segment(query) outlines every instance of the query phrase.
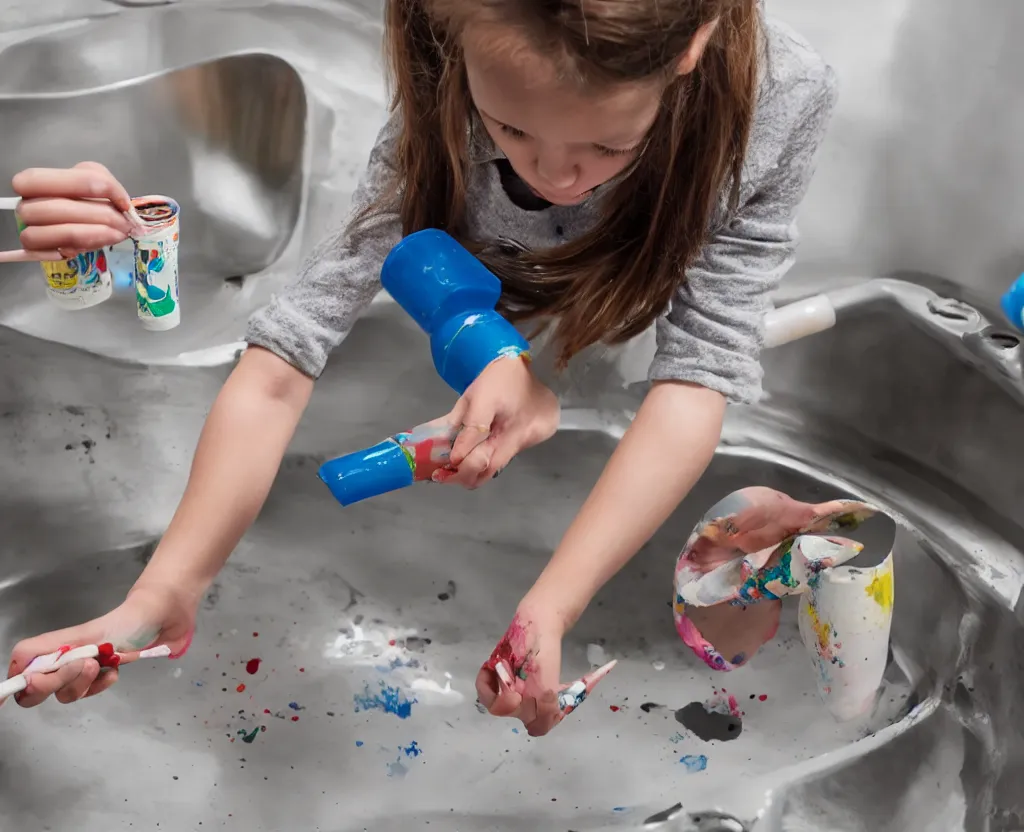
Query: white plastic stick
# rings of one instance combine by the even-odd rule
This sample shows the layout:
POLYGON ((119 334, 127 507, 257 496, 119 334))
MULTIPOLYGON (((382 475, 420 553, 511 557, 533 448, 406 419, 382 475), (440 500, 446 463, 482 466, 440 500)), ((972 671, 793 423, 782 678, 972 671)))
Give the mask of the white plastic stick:
POLYGON ((0 197, 0 210, 15 211, 20 201, 20 197, 0 197))
MULTIPOLYGON (((28 684, 28 677, 35 673, 51 673, 74 661, 98 657, 100 653, 98 645, 86 645, 61 652, 57 651, 34 658, 21 674, 0 682, 0 700, 25 690, 28 684)), ((168 645, 159 645, 139 652, 139 659, 170 657, 172 651, 168 645)))

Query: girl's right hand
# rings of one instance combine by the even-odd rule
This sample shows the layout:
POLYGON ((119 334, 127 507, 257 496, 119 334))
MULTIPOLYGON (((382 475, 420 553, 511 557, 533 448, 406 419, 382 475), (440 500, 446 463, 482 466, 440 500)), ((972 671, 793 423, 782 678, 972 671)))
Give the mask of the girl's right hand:
POLYGON ((126 215, 133 212, 129 194, 105 166, 92 162, 83 162, 69 169, 30 168, 15 175, 11 186, 22 199, 16 211, 25 228, 19 236, 26 255, 35 252, 58 252, 63 258, 117 244, 127 238, 134 227, 126 215))
MULTIPOLYGON (((167 644, 172 650, 171 658, 178 658, 187 651, 193 635, 197 604, 184 599, 169 586, 155 583, 136 585, 122 604, 108 614, 81 625, 49 633, 22 641, 13 650, 8 677, 16 675, 36 657, 53 652, 66 644, 73 647, 110 642, 122 656, 122 665, 136 660, 140 650, 159 644, 167 644)), ((95 658, 70 663, 51 673, 34 673, 28 677, 28 687, 14 698, 21 707, 35 707, 51 695, 64 704, 105 691, 118 680, 118 669, 101 669, 95 658)))

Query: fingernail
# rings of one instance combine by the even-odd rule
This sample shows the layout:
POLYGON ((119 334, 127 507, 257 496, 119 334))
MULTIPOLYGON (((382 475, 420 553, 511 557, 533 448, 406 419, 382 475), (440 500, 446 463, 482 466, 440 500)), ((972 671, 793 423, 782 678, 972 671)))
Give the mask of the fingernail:
POLYGON ((502 467, 495 471, 493 475, 492 474, 492 479, 494 479, 498 478, 505 469, 506 468, 502 467))

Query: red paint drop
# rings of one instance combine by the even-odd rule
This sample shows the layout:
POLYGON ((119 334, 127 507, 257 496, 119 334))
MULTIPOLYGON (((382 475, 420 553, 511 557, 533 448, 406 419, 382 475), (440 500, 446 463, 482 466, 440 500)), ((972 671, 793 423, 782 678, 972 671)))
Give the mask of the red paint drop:
POLYGON ((291 719, 292 722, 298 722, 300 718, 298 717, 300 716, 292 716, 291 719))
POLYGON ((611 705, 609 709, 613 712, 618 712, 620 711, 620 707, 615 705, 611 705))
POLYGON ((264 709, 264 714, 271 714, 271 711, 268 709, 264 709))
POLYGON ((259 633, 254 631, 252 634, 254 638, 259 636, 259 633))
POLYGON ((220 658, 220 654, 218 652, 216 655, 215 653, 215 658, 219 659, 220 658))
POLYGON ((305 668, 304 667, 300 667, 299 670, 300 673, 304 673, 305 672, 305 668))
POLYGON ((240 693, 245 691, 246 687, 244 683, 241 683, 237 686, 236 691, 240 693))
POLYGON ((260 667, 261 659, 259 658, 251 658, 246 664, 246 670, 249 675, 253 675, 257 673, 260 667))
POLYGON ((395 646, 396 644, 396 640, 394 639, 392 639, 388 642, 390 646, 395 646))
POLYGON ((764 694, 760 694, 758 698, 761 702, 767 701, 768 697, 768 696, 764 694))

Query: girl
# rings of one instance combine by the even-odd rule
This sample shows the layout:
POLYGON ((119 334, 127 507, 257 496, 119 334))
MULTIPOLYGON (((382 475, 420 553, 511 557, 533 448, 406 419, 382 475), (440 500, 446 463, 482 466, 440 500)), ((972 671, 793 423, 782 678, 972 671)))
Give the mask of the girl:
MULTIPOLYGON (((183 652, 189 644, 199 601, 264 502, 286 449, 331 350, 340 343, 378 290, 381 262, 402 235, 428 227, 444 228, 470 247, 503 280, 503 312, 512 320, 532 319, 550 327, 562 363, 595 342, 623 342, 657 321, 657 353, 650 370, 651 390, 586 502, 477 680, 478 694, 491 713, 519 717, 535 736, 557 723, 561 639, 599 588, 622 567, 670 514, 706 468, 718 441, 726 402, 752 402, 759 396, 761 323, 771 292, 793 261, 796 215, 835 96, 832 71, 793 32, 763 19, 757 0, 387 0, 385 34, 395 100, 354 200, 354 219, 312 252, 294 284, 250 321, 246 352, 215 402, 198 445, 187 490, 157 551, 122 606, 96 621, 22 642, 14 650, 11 672, 62 644, 111 641, 136 650, 158 640, 183 652)), ((521 359, 500 359, 489 366, 445 418, 463 429, 443 478, 473 488, 493 476, 519 451, 548 438, 557 427, 558 403, 521 359)), ((69 170, 28 170, 15 177, 27 250, 72 253, 118 242, 129 232, 127 194, 104 167, 88 164, 69 170)), ((64 703, 108 689, 118 677, 89 660, 32 680, 19 703, 33 707, 52 693, 64 703)))

